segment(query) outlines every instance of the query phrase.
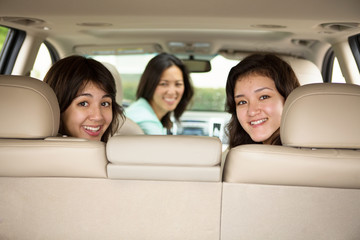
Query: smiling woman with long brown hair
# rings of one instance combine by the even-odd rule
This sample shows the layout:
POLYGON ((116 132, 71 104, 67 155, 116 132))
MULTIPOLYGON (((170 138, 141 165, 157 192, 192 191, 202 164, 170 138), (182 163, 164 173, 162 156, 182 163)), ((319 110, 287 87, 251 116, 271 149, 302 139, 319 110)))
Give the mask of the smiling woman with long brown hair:
POLYGON ((189 74, 187 69, 183 62, 175 56, 167 53, 162 53, 151 59, 147 65, 141 77, 136 94, 137 101, 126 109, 126 116, 130 118, 140 126, 146 134, 157 135, 163 135, 170 131, 173 124, 170 118, 173 111, 175 120, 179 121, 180 117, 183 113, 190 102, 193 95, 193 88, 191 84, 189 74))
POLYGON ((226 88, 226 93, 227 97, 226 104, 226 108, 227 112, 231 113, 231 118, 227 126, 227 132, 229 139, 229 148, 244 144, 259 143, 268 144, 281 145, 280 135, 279 131, 283 106, 285 101, 288 96, 296 87, 300 86, 299 82, 293 70, 289 64, 275 55, 271 54, 254 54, 245 58, 230 70, 227 81, 226 88))

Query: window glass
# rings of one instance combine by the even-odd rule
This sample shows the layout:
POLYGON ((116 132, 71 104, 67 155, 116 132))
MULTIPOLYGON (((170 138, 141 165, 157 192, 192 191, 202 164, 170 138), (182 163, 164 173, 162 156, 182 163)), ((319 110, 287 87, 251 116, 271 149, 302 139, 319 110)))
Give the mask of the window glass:
MULTIPOLYGON (((191 73, 190 75, 195 91, 193 104, 189 110, 206 111, 214 111, 223 112, 224 110, 226 94, 225 93, 225 87, 228 73, 232 67, 236 65, 239 62, 235 60, 229 60, 219 55, 217 55, 211 60, 212 70, 206 73, 191 73)), ((113 64, 119 72, 121 77, 124 97, 123 103, 126 106, 130 104, 136 100, 136 92, 139 80, 147 64, 156 54, 140 54, 134 55, 103 56, 99 55, 93 56, 89 56, 101 62, 107 62, 113 64)))
POLYGON ((227 59, 220 55, 218 55, 211 60, 212 71, 205 73, 191 73, 191 77, 193 81, 195 88, 194 103, 191 110, 210 111, 224 111, 225 105, 226 94, 225 89, 227 79, 230 69, 234 66, 240 61, 236 60, 231 60, 227 59))
POLYGON ((38 79, 43 80, 47 72, 51 66, 52 65, 52 61, 50 53, 47 47, 43 42, 40 47, 32 70, 30 76, 38 79))
POLYGON ((334 61, 331 81, 334 83, 346 83, 345 79, 342 74, 339 64, 338 60, 335 56, 334 61))
POLYGON ((0 26, 0 50, 2 50, 3 46, 7 36, 9 29, 5 27, 0 26))

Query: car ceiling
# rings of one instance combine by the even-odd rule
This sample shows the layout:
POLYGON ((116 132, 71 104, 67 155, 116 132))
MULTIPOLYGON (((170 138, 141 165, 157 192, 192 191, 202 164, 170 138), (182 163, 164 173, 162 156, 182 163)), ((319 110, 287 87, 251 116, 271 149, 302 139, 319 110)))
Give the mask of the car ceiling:
POLYGON ((129 1, 103 0, 63 0, 59 1, 39 0, 2 0, 0 10, 0 24, 25 29, 28 33, 42 36, 62 50, 62 54, 72 54, 76 45, 117 44, 135 44, 158 43, 166 52, 169 41, 197 42, 207 42, 211 44, 210 55, 222 51, 272 51, 305 57, 313 51, 324 51, 333 43, 341 41, 352 35, 360 32, 360 0, 347 0, 343 1, 333 0, 304 0, 300 1, 288 0, 275 0, 271 1, 257 0, 246 1, 236 0, 213 0, 203 1, 185 0, 181 1, 167 0, 133 0, 129 1), (13 17, 29 18, 36 21, 15 21, 13 17), (37 23, 36 19, 42 20, 37 23))

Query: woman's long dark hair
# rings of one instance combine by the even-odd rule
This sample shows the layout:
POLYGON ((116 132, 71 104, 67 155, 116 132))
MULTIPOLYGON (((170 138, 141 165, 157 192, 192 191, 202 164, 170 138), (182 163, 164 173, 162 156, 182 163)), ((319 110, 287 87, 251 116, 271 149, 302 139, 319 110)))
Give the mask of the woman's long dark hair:
MULTIPOLYGON (((116 87, 114 78, 110 71, 101 63, 93 59, 81 56, 73 55, 62 59, 53 64, 43 80, 50 85, 54 91, 58 99, 61 115, 69 107, 73 100, 82 89, 90 82, 91 82, 98 86, 112 98, 112 111, 113 117, 110 125, 101 138, 102 141, 107 142, 109 137, 115 134, 119 127, 119 115, 124 119, 123 109, 116 101, 116 87)), ((67 134, 64 129, 64 125, 61 120, 60 123, 59 134, 67 134)))
MULTIPOLYGON (((138 87, 136 95, 137 99, 142 98, 146 99, 150 103, 153 97, 155 90, 159 83, 162 73, 167 69, 172 66, 177 66, 181 71, 183 76, 184 86, 184 92, 182 97, 179 103, 176 107, 174 111, 174 116, 177 122, 183 113, 190 102, 194 93, 194 91, 190 80, 189 73, 186 67, 181 60, 173 55, 165 53, 161 53, 150 60, 145 69, 141 77, 138 87)), ((169 130, 172 126, 172 123, 170 117, 171 112, 168 112, 161 120, 162 125, 169 130)))
MULTIPOLYGON (((239 145, 257 143, 253 141, 249 135, 241 126, 237 118, 236 111, 236 106, 234 96, 235 85, 238 80, 243 78, 252 74, 256 74, 273 79, 278 92, 283 96, 285 101, 288 96, 296 87, 300 86, 299 82, 293 70, 289 64, 280 58, 273 54, 254 54, 249 56, 248 56, 230 70, 227 80, 226 89, 226 93, 227 97, 225 110, 231 114, 231 118, 227 126, 227 133, 229 140, 229 147, 232 148, 239 145)), ((277 134, 272 144, 277 145, 281 145, 281 141, 278 129, 275 134, 277 134)))

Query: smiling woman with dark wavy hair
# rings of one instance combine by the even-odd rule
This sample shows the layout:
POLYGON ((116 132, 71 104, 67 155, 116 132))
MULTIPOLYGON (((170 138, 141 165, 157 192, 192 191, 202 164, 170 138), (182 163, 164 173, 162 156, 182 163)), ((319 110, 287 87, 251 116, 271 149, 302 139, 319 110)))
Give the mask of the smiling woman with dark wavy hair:
POLYGON ((300 86, 299 82, 293 70, 289 64, 275 55, 271 54, 254 54, 245 58, 230 70, 227 81, 226 88, 226 111, 231 113, 231 118, 227 126, 227 132, 229 139, 229 147, 232 148, 239 145, 246 144, 257 143, 281 145, 280 135, 279 131, 283 106, 285 101, 288 96, 296 87, 300 86))
POLYGON ((174 114, 175 120, 178 121, 190 102, 194 93, 187 68, 182 61, 173 55, 165 53, 162 53, 151 59, 147 65, 141 77, 136 94, 137 101, 126 109, 126 116, 130 118, 140 126, 146 134, 157 135, 163 135, 170 131, 173 124, 170 118, 172 111, 174 114))

